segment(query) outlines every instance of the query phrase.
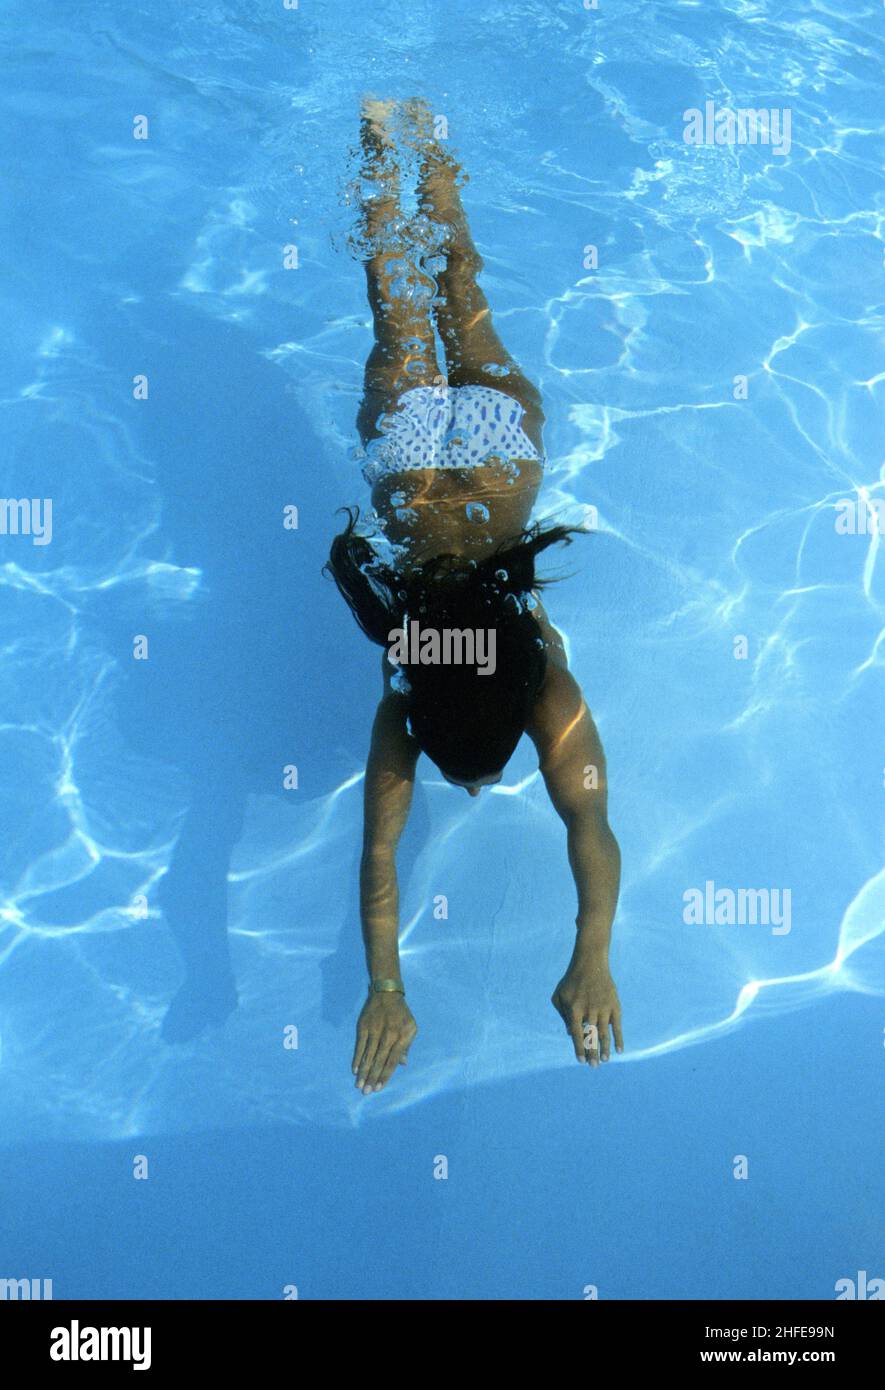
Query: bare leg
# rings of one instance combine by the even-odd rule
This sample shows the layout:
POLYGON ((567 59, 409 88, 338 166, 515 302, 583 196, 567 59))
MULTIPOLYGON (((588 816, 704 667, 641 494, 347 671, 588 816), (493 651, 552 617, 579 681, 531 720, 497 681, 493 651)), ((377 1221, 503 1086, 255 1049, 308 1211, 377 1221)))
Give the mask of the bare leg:
MULTIPOLYGON (((407 248, 378 249, 365 263, 368 297, 374 320, 375 343, 366 362, 363 399, 356 422, 363 444, 379 435, 378 419, 395 407, 398 397, 415 386, 433 385, 439 373, 430 307, 434 281, 419 269, 407 248)), ((394 104, 367 100, 363 106, 361 139, 367 162, 365 177, 376 186, 376 196, 364 203, 365 231, 372 242, 382 239, 399 214, 399 174, 387 126, 394 104)))
POLYGON ((434 306, 436 322, 445 349, 448 381, 453 386, 476 384, 489 386, 513 396, 525 409, 522 426, 538 450, 542 449, 541 432, 544 420, 540 393, 507 351, 494 326, 490 308, 476 277, 484 264, 473 242, 456 181, 459 166, 432 140, 423 147, 420 204, 425 215, 449 229, 445 268, 438 275, 439 296, 434 306), (507 375, 487 370, 488 366, 506 368, 507 375))

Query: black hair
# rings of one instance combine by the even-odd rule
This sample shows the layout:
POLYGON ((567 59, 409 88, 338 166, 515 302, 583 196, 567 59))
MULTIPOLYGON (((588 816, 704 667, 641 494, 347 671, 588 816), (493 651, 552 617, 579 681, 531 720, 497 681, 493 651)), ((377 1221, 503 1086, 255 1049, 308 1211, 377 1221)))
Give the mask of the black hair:
POLYGON ((552 544, 568 543, 582 528, 536 523, 477 561, 444 554, 400 574, 382 560, 367 537, 358 533, 359 510, 347 508, 348 526, 334 538, 325 571, 331 575, 363 632, 379 646, 390 647, 392 634, 416 618, 422 629, 495 630, 495 667, 482 674, 474 663, 422 664, 412 661, 402 669, 407 681, 409 728, 424 752, 450 777, 467 782, 502 771, 526 728, 533 701, 542 686, 546 670, 546 655, 539 625, 533 616, 531 592, 553 581, 535 577, 535 557, 552 544))

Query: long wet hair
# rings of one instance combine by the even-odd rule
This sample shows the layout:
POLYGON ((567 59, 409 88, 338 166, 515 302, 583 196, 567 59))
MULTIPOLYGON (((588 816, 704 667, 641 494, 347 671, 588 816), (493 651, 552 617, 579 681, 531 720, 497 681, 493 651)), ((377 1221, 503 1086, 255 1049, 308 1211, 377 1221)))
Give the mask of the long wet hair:
POLYGON ((558 525, 543 528, 538 522, 504 543, 479 562, 443 554, 402 575, 381 559, 368 538, 358 533, 359 510, 347 508, 348 525, 333 541, 325 571, 331 575, 363 632, 378 646, 392 647, 391 634, 417 618, 421 629, 495 629, 495 670, 481 675, 475 664, 419 664, 413 660, 401 668, 406 683, 399 685, 408 700, 408 727, 422 749, 444 773, 466 783, 501 772, 524 734, 534 700, 543 685, 547 660, 539 625, 533 615, 531 591, 553 582, 535 577, 535 557, 553 544, 568 543, 581 528, 558 525))

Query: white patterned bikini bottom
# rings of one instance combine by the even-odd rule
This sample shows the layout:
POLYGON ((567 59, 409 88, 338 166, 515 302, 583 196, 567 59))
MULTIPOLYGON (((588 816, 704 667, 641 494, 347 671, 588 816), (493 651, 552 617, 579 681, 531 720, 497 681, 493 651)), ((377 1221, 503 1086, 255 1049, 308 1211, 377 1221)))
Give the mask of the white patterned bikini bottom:
POLYGON ((419 386, 400 395, 395 408, 378 423, 383 433, 366 446, 367 460, 361 469, 369 487, 388 474, 415 469, 459 469, 480 467, 492 462, 509 463, 529 460, 545 462, 520 425, 525 409, 516 399, 499 390, 479 385, 458 387, 419 386))

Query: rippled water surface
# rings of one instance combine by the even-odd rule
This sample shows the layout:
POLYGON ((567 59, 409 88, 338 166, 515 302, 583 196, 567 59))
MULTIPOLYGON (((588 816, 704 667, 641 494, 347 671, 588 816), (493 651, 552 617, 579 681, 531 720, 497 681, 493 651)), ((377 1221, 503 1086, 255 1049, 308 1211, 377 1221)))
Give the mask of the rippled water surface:
MULTIPOLYGON (((4 1141, 109 1140, 284 1120, 349 1126, 487 1083, 509 1083, 501 1113, 516 1105, 526 1075, 576 1067, 548 998, 568 959, 575 905, 563 839, 526 740, 499 786, 469 801, 423 760, 402 856, 403 969, 421 1032, 408 1066, 369 1104, 352 1088, 348 1056, 364 986, 356 894, 363 773, 379 663, 320 570, 343 504, 368 500, 350 451, 371 332, 347 191, 361 93, 426 96, 470 178, 463 191, 499 331, 544 395, 549 465, 538 514, 573 521, 597 507, 599 530, 544 567, 567 575, 548 600, 604 739, 625 875, 612 959, 625 1010, 628 1074, 692 1048, 667 1085, 689 1097, 688 1059, 727 1033, 722 1076, 741 1066, 741 1037, 776 1014, 809 1009, 808 1046, 820 1040, 819 998, 840 1009, 883 988, 883 565, 878 535, 839 533, 840 503, 882 498, 882 11, 871 3, 544 3, 252 3, 55 6, 40 1, 6 7, 4 45, 15 69, 0 98, 9 140, 2 362, 4 493, 54 499, 51 545, 5 535, 2 544, 2 870, 0 1115, 4 1141), (222 911, 226 838, 231 841, 230 924, 241 1007, 222 1029, 175 1048, 159 1032, 181 968, 156 890, 195 798, 208 829, 173 905, 197 935, 222 911), (791 149, 685 144, 683 111, 716 106, 791 109, 791 149), (706 885, 790 890, 789 932, 762 925, 685 925, 682 895, 706 885), (149 661, 132 660, 134 636, 149 637, 149 661), (298 789, 282 790, 283 766, 298 766, 298 789), (298 531, 282 528, 284 506, 298 506, 298 531), (148 376, 148 400, 133 399, 135 375, 148 376), (132 138, 136 116, 148 116, 149 139, 132 138), (298 1051, 281 1046, 286 1026, 298 1027, 298 1051), (298 269, 283 269, 284 246, 297 246, 298 269)), ((871 1089, 882 1046, 874 1031, 848 1085, 871 1089)))

